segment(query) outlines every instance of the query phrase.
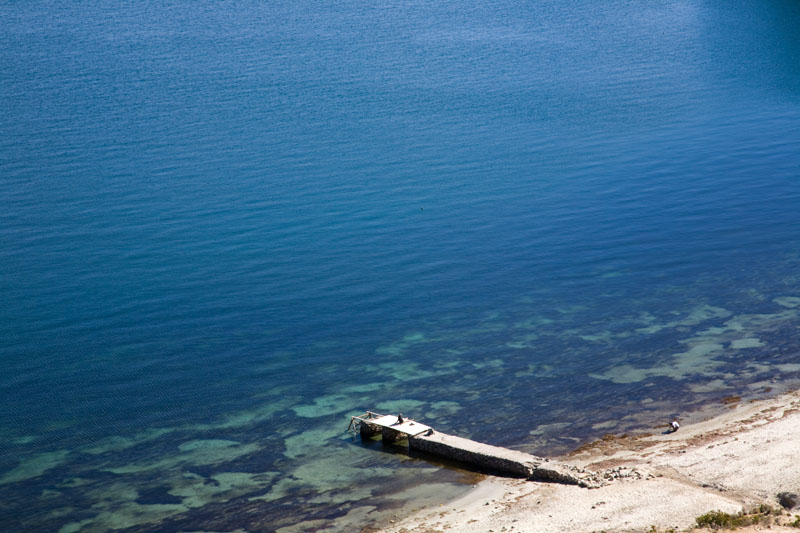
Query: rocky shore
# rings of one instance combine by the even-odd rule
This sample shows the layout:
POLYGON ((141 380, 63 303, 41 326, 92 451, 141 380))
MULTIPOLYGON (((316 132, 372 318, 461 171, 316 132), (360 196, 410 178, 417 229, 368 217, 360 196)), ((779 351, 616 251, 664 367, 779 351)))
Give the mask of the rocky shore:
POLYGON ((696 519, 707 514, 709 524, 746 513, 745 517, 737 521, 738 531, 798 531, 800 509, 796 495, 800 490, 800 393, 795 391, 773 399, 731 404, 725 412, 703 421, 685 425, 678 432, 666 433, 665 427, 653 429, 652 434, 625 436, 609 435, 560 459, 595 472, 602 478, 602 486, 591 489, 573 486, 491 477, 481 482, 466 496, 447 505, 423 511, 381 526, 384 533, 437 532, 564 532, 703 531, 696 519))

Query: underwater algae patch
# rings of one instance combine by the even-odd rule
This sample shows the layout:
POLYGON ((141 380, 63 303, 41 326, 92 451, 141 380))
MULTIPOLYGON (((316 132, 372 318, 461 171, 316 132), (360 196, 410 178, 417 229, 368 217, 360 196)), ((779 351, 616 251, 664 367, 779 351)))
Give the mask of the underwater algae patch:
POLYGON ((69 523, 60 528, 59 533, 71 533, 81 531, 104 531, 129 528, 145 524, 157 523, 167 518, 216 502, 229 500, 256 490, 278 474, 274 472, 257 474, 238 472, 221 472, 207 478, 190 472, 185 472, 179 475, 168 477, 160 481, 159 490, 167 490, 163 500, 174 501, 179 499, 179 503, 160 503, 156 501, 141 504, 141 492, 148 492, 145 486, 138 488, 129 483, 115 483, 94 489, 94 503, 91 509, 93 516, 79 521, 69 523))
POLYGON ((0 485, 15 483, 38 477, 50 470, 64 464, 71 453, 67 450, 60 450, 58 451, 48 452, 39 454, 23 459, 17 466, 0 477, 0 485))
POLYGON ((426 338, 425 334, 420 332, 407 333, 403 338, 402 338, 387 345, 376 348, 375 353, 380 356, 396 356, 401 355, 414 346, 427 342, 430 342, 430 339, 426 338))
POLYGON ((764 346, 764 343, 760 339, 753 337, 746 337, 748 338, 739 339, 732 341, 730 345, 731 348, 736 350, 741 349, 756 348, 764 346))
POLYGON ((259 445, 255 443, 248 443, 244 444, 234 441, 218 439, 207 439, 184 442, 178 445, 178 453, 169 455, 161 455, 153 461, 146 461, 128 464, 121 466, 107 466, 100 470, 122 475, 139 473, 150 470, 170 470, 183 464, 196 466, 217 464, 232 461, 245 455, 251 454, 260 449, 259 445))
POLYGON ((146 442, 154 440, 178 430, 175 428, 162 428, 139 433, 131 437, 119 436, 112 436, 101 440, 91 445, 80 448, 81 452, 93 455, 99 455, 110 452, 119 452, 146 442))
POLYGON ((208 478, 188 472, 173 481, 169 494, 182 498, 181 502, 187 509, 201 507, 209 503, 220 500, 220 496, 230 499, 259 490, 273 481, 279 474, 275 472, 250 473, 246 472, 222 472, 210 475, 208 478))
POLYGON ((706 321, 717 318, 724 318, 729 316, 733 313, 725 309, 718 307, 705 304, 696 307, 689 312, 684 318, 659 324, 655 323, 635 330, 639 333, 648 334, 657 333, 662 330, 667 329, 672 329, 680 327, 689 327, 698 325, 706 321))
MULTIPOLYGON (((366 516, 378 511, 353 504, 383 494, 382 480, 406 479, 409 483, 423 476, 435 476, 439 468, 402 456, 368 452, 344 435, 344 418, 329 416, 322 422, 303 432, 290 432, 284 437, 283 460, 274 457, 264 463, 264 471, 235 471, 236 465, 255 465, 247 457, 264 452, 258 443, 219 438, 191 438, 192 432, 182 431, 183 440, 175 443, 176 431, 165 432, 160 441, 151 439, 139 444, 154 448, 148 459, 122 465, 123 455, 111 448, 130 450, 130 446, 108 446, 105 453, 86 457, 97 457, 95 469, 115 476, 104 482, 92 480, 93 470, 88 467, 76 482, 62 486, 62 490, 80 491, 82 500, 89 504, 78 513, 73 509, 63 514, 64 518, 73 517, 58 528, 64 533, 79 531, 95 532, 122 529, 133 531, 149 531, 155 523, 168 530, 206 530, 215 523, 210 510, 215 509, 237 515, 247 509, 257 509, 260 517, 252 523, 254 530, 274 530, 309 517, 312 523, 327 527, 366 520, 366 516), (295 507, 294 520, 284 514, 288 505, 295 507), (341 513, 330 511, 337 506, 344 506, 341 513)), ((446 401, 435 407, 412 401, 413 405, 450 412, 457 408, 446 401)), ((121 444, 116 438, 107 442, 121 444)), ((214 433, 205 430, 197 435, 214 433)))
POLYGON ((294 406, 290 408, 299 416, 306 418, 316 418, 328 416, 332 414, 355 410, 359 409, 359 399, 351 395, 341 394, 333 394, 314 398, 313 403, 294 406))
POLYGON ((618 384, 626 384, 640 382, 653 377, 666 377, 678 380, 682 380, 689 376, 699 374, 708 374, 722 363, 709 357, 712 354, 722 352, 723 344, 708 342, 701 342, 686 351, 674 354, 671 361, 664 365, 649 367, 638 367, 628 364, 616 366, 601 374, 589 374, 591 377, 608 380, 618 384))
POLYGON ((708 320, 729 317, 723 324, 695 331, 691 337, 676 341, 689 346, 688 350, 672 354, 671 358, 663 363, 646 367, 623 364, 612 367, 601 373, 590 373, 591 377, 620 384, 635 383, 654 377, 666 377, 677 380, 682 380, 695 375, 713 376, 716 369, 724 365, 725 361, 715 358, 730 350, 746 350, 760 348, 767 346, 758 335, 796 321, 800 315, 796 309, 786 309, 775 313, 745 314, 735 315, 719 308, 705 306, 694 311, 685 319, 643 328, 637 331, 646 334, 655 333, 667 328, 685 327, 691 324, 698 325, 708 320))
POLYGON ((778 304, 785 307, 789 308, 793 308, 800 307, 800 297, 790 296, 785 296, 783 297, 779 297, 774 299, 773 301, 778 304))
MULTIPOLYGON (((265 462, 263 471, 252 471, 253 461, 249 458, 264 454, 263 447, 273 441, 274 437, 265 438, 262 442, 215 437, 219 435, 251 434, 247 428, 256 428, 274 413, 288 406, 283 401, 276 401, 244 411, 223 416, 216 422, 150 429, 129 436, 112 435, 71 450, 58 450, 31 454, 1 476, 0 491, 4 499, 3 526, 7 530, 41 530, 71 532, 109 531, 156 523, 211 503, 227 501, 251 492, 262 493, 279 474, 270 468, 271 462, 265 462), (249 470, 236 472, 236 465, 244 466, 249 470)), ((47 441, 36 439, 44 446, 47 441)))

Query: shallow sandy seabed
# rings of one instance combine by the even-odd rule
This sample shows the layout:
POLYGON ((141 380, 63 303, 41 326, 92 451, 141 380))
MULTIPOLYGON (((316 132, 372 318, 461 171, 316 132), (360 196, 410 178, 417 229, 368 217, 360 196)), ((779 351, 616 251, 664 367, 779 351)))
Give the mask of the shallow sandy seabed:
MULTIPOLYGON (((680 531, 690 530, 698 516, 713 510, 735 513, 765 503, 778 510, 777 492, 800 492, 800 462, 796 459, 800 438, 800 392, 794 391, 772 399, 736 404, 722 414, 684 426, 677 433, 665 434, 663 428, 653 428, 653 435, 607 437, 560 459, 605 474, 610 479, 604 487, 589 490, 565 485, 537 483, 514 479, 491 477, 480 483, 464 497, 440 507, 429 509, 376 526, 385 533, 454 531, 463 532, 624 532, 674 529, 680 531)), ((787 526, 754 525, 736 531, 798 531, 787 526)))

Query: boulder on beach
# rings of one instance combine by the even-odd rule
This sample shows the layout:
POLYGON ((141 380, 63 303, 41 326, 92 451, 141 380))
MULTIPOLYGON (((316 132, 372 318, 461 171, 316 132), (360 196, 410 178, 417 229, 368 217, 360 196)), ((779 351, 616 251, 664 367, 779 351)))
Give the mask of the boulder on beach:
POLYGON ((777 494, 778 500, 781 506, 789 510, 796 508, 800 502, 800 497, 797 493, 791 492, 782 492, 777 494))

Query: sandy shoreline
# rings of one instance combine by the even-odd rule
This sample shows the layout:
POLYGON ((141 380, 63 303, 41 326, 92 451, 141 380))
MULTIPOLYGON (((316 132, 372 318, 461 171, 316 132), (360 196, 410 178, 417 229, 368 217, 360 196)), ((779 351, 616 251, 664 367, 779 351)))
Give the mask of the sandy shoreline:
MULTIPOLYGON (((659 531, 691 529, 697 517, 714 509, 732 513, 764 503, 778 509, 777 493, 800 492, 800 392, 796 391, 771 399, 732 404, 727 411, 710 419, 685 425, 677 433, 665 434, 663 428, 654 428, 654 434, 620 438, 605 438, 560 459, 604 474, 608 481, 605 486, 591 490, 572 486, 538 483, 514 479, 491 477, 480 483, 465 496, 446 505, 422 511, 394 523, 380 525, 385 533, 455 531, 474 532, 538 532, 650 531, 653 526, 659 531)), ((799 531, 795 528, 773 525, 769 531, 799 531)), ((767 526, 755 525, 738 531, 758 531, 767 526)), ((800 515, 800 508, 791 512, 800 515)))

